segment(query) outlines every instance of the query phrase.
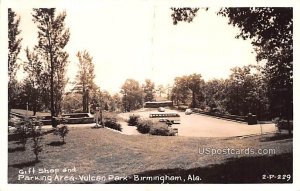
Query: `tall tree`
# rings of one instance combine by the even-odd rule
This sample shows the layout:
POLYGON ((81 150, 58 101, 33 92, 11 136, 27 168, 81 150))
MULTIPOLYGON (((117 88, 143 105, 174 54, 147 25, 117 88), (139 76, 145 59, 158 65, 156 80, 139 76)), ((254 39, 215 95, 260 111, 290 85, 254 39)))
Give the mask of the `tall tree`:
POLYGON ((124 110, 126 111, 130 111, 136 109, 141 108, 143 103, 142 101, 142 97, 143 91, 139 84, 139 82, 133 79, 127 79, 123 85, 120 93, 123 94, 123 98, 122 98, 124 110))
POLYGON ((112 98, 111 107, 111 111, 122 111, 123 106, 122 105, 122 100, 121 96, 117 93, 113 95, 112 98))
POLYGON ((39 61, 42 62, 45 67, 45 70, 43 74, 46 83, 45 86, 50 83, 50 106, 52 121, 52 126, 56 125, 54 117, 58 115, 61 110, 61 102, 64 89, 66 82, 65 73, 69 55, 64 49, 68 42, 70 37, 69 29, 65 27, 66 12, 59 13, 56 17, 56 8, 40 8, 38 9, 34 9, 32 14, 34 23, 36 23, 38 28, 38 45, 34 46, 34 50, 39 56, 39 61))
POLYGON ((203 89, 204 84, 204 80, 202 78, 200 74, 195 74, 194 72, 194 74, 182 76, 183 77, 176 77, 175 80, 174 86, 172 91, 172 95, 173 101, 176 101, 178 106, 179 102, 178 104, 179 101, 185 104, 188 102, 190 97, 191 97, 191 101, 190 106, 193 107, 198 107, 200 101, 204 101, 204 97, 201 91, 199 90, 203 89))
POLYGON ((142 87, 144 92, 144 102, 151 101, 153 101, 155 92, 155 86, 154 81, 153 83, 150 79, 146 79, 145 82, 142 87))
POLYGON ((220 112, 224 113, 228 113, 227 112, 225 105, 228 99, 227 95, 226 94, 226 80, 218 79, 214 79, 205 83, 203 90, 204 98, 205 105, 210 107, 211 108, 217 108, 220 112))
POLYGON ((33 112, 33 115, 35 115, 37 111, 40 107, 42 95, 42 90, 44 86, 44 82, 43 82, 41 77, 44 69, 42 64, 38 59, 38 55, 26 48, 25 53, 26 51, 26 55, 28 62, 24 62, 23 67, 25 71, 28 74, 25 80, 24 89, 28 99, 26 102, 29 103, 33 112))
POLYGON ((161 84, 159 85, 158 86, 156 90, 157 91, 160 98, 163 96, 161 95, 165 93, 165 89, 163 85, 161 84))
POLYGON ((183 77, 176 77, 174 81, 174 85, 171 92, 171 100, 176 103, 177 107, 178 105, 179 107, 180 103, 185 104, 190 100, 190 91, 187 84, 187 79, 184 75, 183 77))
POLYGON ((79 68, 78 72, 76 76, 76 84, 74 90, 81 93, 82 95, 82 100, 83 112, 88 112, 89 105, 90 99, 90 94, 93 90, 97 89, 95 84, 94 81, 95 77, 94 70, 94 66, 93 59, 87 51, 80 52, 80 51, 77 53, 77 57, 79 61, 79 65, 78 63, 79 68))
POLYGON ((64 112, 68 113, 72 113, 77 111, 81 111, 82 107, 80 100, 81 100, 82 96, 82 95, 78 93, 68 92, 66 93, 65 93, 63 101, 63 106, 64 112))
POLYGON ((15 12, 10 8, 8 10, 8 75, 9 79, 8 84, 8 113, 10 114, 11 107, 12 103, 15 98, 14 85, 16 82, 15 76, 17 71, 18 67, 17 59, 20 52, 22 38, 19 37, 20 32, 19 28, 20 18, 17 18, 17 16, 15 12))
POLYGON ((191 107, 193 107, 194 108, 199 106, 199 101, 203 101, 203 96, 201 91, 199 90, 203 89, 204 84, 204 80, 202 78, 201 74, 197 74, 195 73, 190 75, 189 75, 184 78, 186 78, 187 86, 190 90, 192 93, 192 100, 191 107))

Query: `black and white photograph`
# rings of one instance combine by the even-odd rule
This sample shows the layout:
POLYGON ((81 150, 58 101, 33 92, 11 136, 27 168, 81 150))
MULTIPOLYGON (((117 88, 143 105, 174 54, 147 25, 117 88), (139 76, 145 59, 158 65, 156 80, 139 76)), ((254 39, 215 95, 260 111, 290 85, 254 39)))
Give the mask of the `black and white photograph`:
POLYGON ((47 4, 15 1, 1 5, 1 25, 6 31, 1 37, 4 50, 1 54, 3 80, 0 97, 7 96, 1 106, 2 128, 5 140, 0 142, 4 147, 6 172, 5 176, 7 186, 18 184, 111 184, 182 184, 186 185, 219 184, 231 184, 286 185, 295 191, 295 158, 294 127, 296 90, 294 83, 294 62, 295 6, 277 6, 250 6, 204 6, 200 4, 184 5, 151 1, 135 1, 129 4, 117 1, 93 1, 80 4, 65 3, 47 4))

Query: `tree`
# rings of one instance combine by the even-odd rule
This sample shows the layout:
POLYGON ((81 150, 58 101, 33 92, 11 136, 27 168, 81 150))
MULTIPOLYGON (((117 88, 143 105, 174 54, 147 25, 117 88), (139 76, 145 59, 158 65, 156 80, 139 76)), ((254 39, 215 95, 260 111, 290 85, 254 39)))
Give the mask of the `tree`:
POLYGON ((183 21, 188 22, 188 23, 192 22, 194 17, 195 17, 197 13, 200 8, 189 8, 191 7, 177 8, 173 7, 170 9, 174 12, 171 15, 171 16, 173 20, 173 24, 176 25, 178 22, 183 21))
POLYGON ((228 100, 228 98, 226 94, 226 80, 218 79, 214 79, 205 83, 203 88, 204 100, 204 105, 208 106, 211 108, 217 108, 220 112, 225 113, 227 113, 226 107, 226 103, 228 100))
POLYGON ((19 29, 20 18, 16 18, 16 14, 10 7, 8 10, 8 75, 9 79, 8 86, 8 112, 10 115, 11 106, 16 96, 15 92, 14 91, 15 78, 16 72, 19 66, 17 62, 18 56, 20 52, 22 38, 18 37, 21 31, 19 29))
POLYGON ((107 91, 103 90, 105 91, 100 91, 100 101, 99 99, 100 107, 103 109, 101 110, 105 110, 108 111, 110 106, 111 106, 112 98, 108 91, 107 91))
POLYGON ((198 107, 199 103, 199 101, 203 101, 203 96, 200 90, 203 89, 204 84, 204 80, 202 78, 201 74, 197 74, 195 73, 185 77, 186 79, 188 89, 189 88, 192 93, 192 100, 191 107, 195 108, 198 107))
POLYGON ((185 104, 186 104, 189 99, 189 95, 190 95, 189 89, 187 85, 186 79, 183 75, 183 77, 176 77, 174 81, 174 85, 171 92, 171 100, 176 103, 176 104, 178 107, 180 103, 185 104))
POLYGON ((292 114, 293 106, 292 102, 293 86, 293 11, 291 7, 283 8, 261 7, 263 8, 224 8, 220 10, 220 14, 229 18, 229 23, 240 28, 240 33, 236 36, 245 39, 251 39, 253 44, 256 48, 257 56, 257 60, 267 59, 266 67, 264 72, 268 79, 268 96, 270 100, 270 109, 274 116, 280 116, 288 119, 292 118, 292 114))
POLYGON ((111 110, 112 111, 120 111, 124 110, 121 108, 123 108, 122 103, 122 99, 118 93, 117 93, 112 96, 111 108, 110 106, 111 110))
POLYGON ((33 110, 33 114, 31 115, 35 116, 37 111, 40 110, 41 107, 40 102, 40 97, 39 90, 31 80, 29 77, 28 77, 24 79, 23 83, 24 83, 22 87, 22 93, 24 97, 23 102, 24 100, 25 106, 24 108, 25 110, 28 104, 29 110, 33 110))
POLYGON ((82 97, 82 95, 78 93, 70 92, 66 92, 68 93, 65 93, 63 100, 63 104, 64 112, 67 113, 73 113, 71 112, 81 111, 82 107, 82 105, 80 101, 82 97))
POLYGON ((144 83, 142 87, 143 88, 144 96, 145 94, 144 98, 144 102, 151 101, 153 101, 155 92, 155 86, 154 81, 153 83, 150 79, 146 79, 145 81, 145 85, 144 83))
POLYGON ((179 101, 185 104, 188 102, 190 97, 191 97, 191 102, 190 106, 193 107, 198 107, 199 103, 200 102, 204 101, 203 98, 202 92, 200 91, 203 87, 204 85, 204 81, 205 80, 201 79, 201 75, 195 73, 190 75, 180 77, 176 77, 175 80, 174 86, 172 90, 172 99, 178 100, 176 101, 178 106, 179 102, 179 101))
POLYGON ((44 79, 45 83, 45 89, 49 88, 50 92, 50 106, 52 121, 52 126, 56 125, 54 116, 56 116, 60 113, 61 109, 61 104, 64 88, 67 82, 65 77, 66 67, 68 63, 68 59, 69 55, 64 49, 67 44, 69 40, 70 34, 69 29, 65 28, 65 24, 66 12, 61 13, 55 16, 56 10, 55 8, 40 8, 38 9, 33 9, 33 14, 32 14, 34 23, 36 23, 38 28, 38 45, 34 46, 34 50, 38 56, 38 60, 43 64, 45 69, 42 75, 44 79))
POLYGON ((27 101, 31 106, 32 112, 33 110, 33 115, 35 116, 37 111, 41 106, 40 107, 41 102, 41 98, 43 97, 41 92, 44 87, 44 82, 43 82, 41 77, 44 69, 41 62, 39 61, 38 56, 38 55, 26 48, 26 50, 25 50, 28 62, 25 62, 23 65, 24 70, 28 75, 24 81, 25 82, 24 87, 24 92, 28 99, 27 101))
POLYGON ((132 111, 130 110, 141 108, 143 103, 142 100, 143 99, 142 97, 143 91, 139 84, 139 82, 133 79, 127 79, 123 85, 120 93, 123 94, 123 98, 122 98, 124 110, 127 111, 132 111))
POLYGON ((162 93, 163 95, 165 93, 165 89, 163 85, 160 84, 160 86, 159 84, 156 90, 159 94, 159 97, 162 97, 162 93))
MULTIPOLYGON (((267 61, 266 66, 263 72, 267 79, 267 94, 270 101, 270 109, 273 117, 279 116, 288 120, 293 118, 293 9, 290 7, 279 8, 281 7, 264 7, 250 8, 221 8, 218 14, 229 18, 229 24, 240 28, 240 32, 237 36, 237 38, 250 39, 253 45, 256 49, 258 61, 263 60, 267 61)), ((173 19, 173 23, 176 24, 180 21, 191 22, 200 8, 172 8, 173 13, 171 15, 173 19)))
POLYGON ((78 72, 76 76, 76 84, 74 90, 82 94, 82 102, 83 112, 88 112, 89 105, 90 93, 94 89, 96 89, 96 86, 94 82, 95 75, 94 72, 94 68, 93 59, 87 51, 80 52, 80 50, 77 54, 77 57, 79 61, 79 65, 78 63, 79 68, 78 72))
POLYGON ((219 108, 219 110, 227 112, 231 114, 242 115, 246 115, 249 113, 256 114, 260 120, 263 119, 269 119, 269 102, 266 93, 266 79, 262 72, 263 68, 257 65, 248 65, 241 67, 235 67, 231 69, 231 73, 228 80, 222 81, 214 80, 206 83, 205 88, 205 99, 208 106, 213 107, 219 108))

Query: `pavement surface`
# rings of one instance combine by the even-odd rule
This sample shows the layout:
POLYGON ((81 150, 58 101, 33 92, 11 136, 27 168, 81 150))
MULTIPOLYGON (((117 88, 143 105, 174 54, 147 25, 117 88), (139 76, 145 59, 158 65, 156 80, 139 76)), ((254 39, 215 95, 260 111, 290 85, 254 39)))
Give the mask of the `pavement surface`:
MULTIPOLYGON (((172 127, 178 128, 178 136, 197 137, 227 137, 244 136, 255 135, 263 133, 264 134, 277 131, 274 123, 270 124, 265 124, 249 125, 246 123, 226 120, 224 119, 220 119, 210 116, 198 114, 185 115, 185 113, 167 109, 166 112, 176 112, 180 114, 181 124, 173 124, 172 127)), ((131 113, 122 113, 118 115, 124 119, 129 119, 129 115, 139 115, 146 119, 150 119, 149 114, 154 112, 158 112, 157 110, 153 110, 145 109, 146 110, 141 110, 131 113)), ((131 129, 135 127, 127 127, 126 123, 122 123, 123 130, 129 128, 132 130, 129 133, 134 131, 135 133, 137 132, 131 129)))

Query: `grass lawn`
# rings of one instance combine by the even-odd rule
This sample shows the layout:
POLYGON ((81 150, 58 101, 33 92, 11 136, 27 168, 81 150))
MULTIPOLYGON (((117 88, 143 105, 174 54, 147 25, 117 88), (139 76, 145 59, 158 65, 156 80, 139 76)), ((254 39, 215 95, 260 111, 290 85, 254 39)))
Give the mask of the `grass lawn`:
MULTIPOLYGON (((247 169, 258 168, 262 170, 257 172, 262 173, 265 165, 270 158, 254 155, 250 157, 257 157, 251 166, 249 163, 253 158, 250 160, 248 155, 207 155, 199 154, 199 147, 222 148, 269 148, 276 149, 276 154, 273 165, 281 166, 287 164, 292 165, 291 161, 292 145, 292 138, 276 139, 271 139, 268 137, 262 138, 258 136, 245 138, 196 138, 175 136, 173 137, 168 137, 144 135, 126 135, 106 129, 95 129, 80 127, 72 127, 66 139, 66 145, 55 144, 59 141, 59 137, 49 134, 45 135, 43 141, 43 150, 40 156, 40 162, 37 163, 31 162, 35 159, 30 147, 33 142, 28 141, 26 150, 24 152, 15 141, 11 141, 7 144, 9 149, 8 156, 8 183, 49 183, 49 181, 39 180, 18 180, 19 170, 27 170, 31 168, 40 169, 59 169, 58 175, 72 176, 76 179, 68 180, 52 181, 52 183, 101 183, 113 181, 107 177, 126 176, 137 174, 154 174, 159 175, 163 173, 170 174, 176 174, 180 173, 185 174, 201 171, 205 172, 202 176, 216 173, 222 175, 223 169, 228 168, 226 173, 238 173, 229 169, 241 168, 245 173, 247 169), (78 175, 106 177, 107 178, 95 181, 87 180, 81 180, 78 175), (75 166, 75 172, 62 172, 62 168, 74 169, 75 166), (221 167, 216 167, 211 165, 221 165, 221 167), (243 162, 230 162, 235 160, 243 162), (226 161, 228 165, 222 166, 226 161), (282 158, 287 158, 286 163, 282 158)), ((242 182, 233 175, 231 179, 219 177, 214 180, 211 179, 203 182, 227 182, 229 183, 242 182)), ((284 167, 276 173, 288 173, 289 167, 284 167)), ((38 176, 55 176, 55 174, 49 174, 42 172, 38 176)), ((260 178, 261 174, 254 174, 260 178)))

